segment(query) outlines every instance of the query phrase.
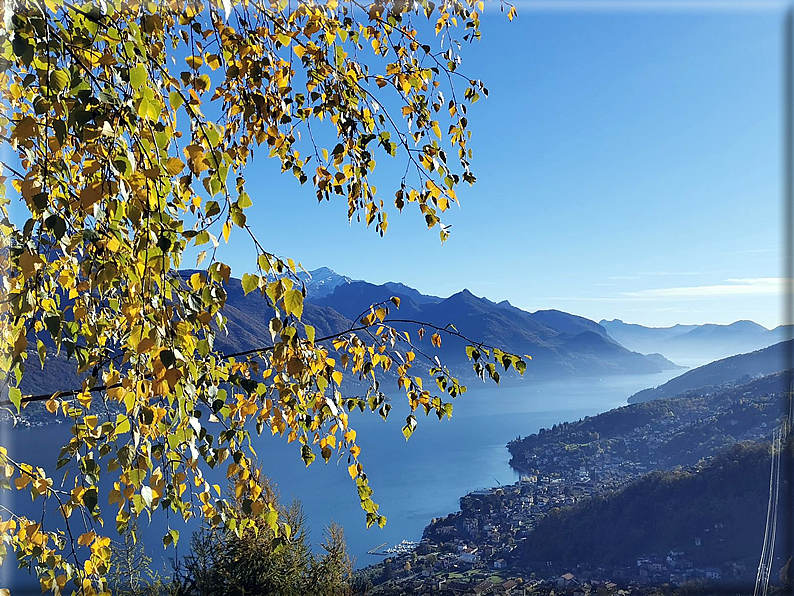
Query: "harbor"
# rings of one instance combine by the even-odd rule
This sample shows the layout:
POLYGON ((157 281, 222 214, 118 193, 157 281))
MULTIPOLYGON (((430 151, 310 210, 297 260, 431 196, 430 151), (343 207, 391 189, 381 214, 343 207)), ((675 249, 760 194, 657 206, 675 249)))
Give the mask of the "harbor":
POLYGON ((415 541, 403 540, 402 541, 389 548, 385 548, 389 542, 385 542, 367 551, 367 554, 383 556, 400 555, 404 555, 411 552, 416 549, 419 543, 415 541))

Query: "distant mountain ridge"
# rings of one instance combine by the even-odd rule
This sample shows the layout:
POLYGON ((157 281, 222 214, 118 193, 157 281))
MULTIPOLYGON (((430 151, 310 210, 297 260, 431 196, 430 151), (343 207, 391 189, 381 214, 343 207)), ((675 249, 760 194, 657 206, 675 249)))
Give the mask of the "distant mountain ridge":
POLYGON ((790 360, 794 347, 794 340, 787 340, 759 350, 722 359, 691 370, 658 387, 645 389, 629 397, 628 402, 635 403, 677 396, 688 391, 699 390, 710 387, 716 387, 729 383, 745 382, 755 377, 777 373, 792 368, 790 360))
POLYGON ((783 325, 771 330, 752 321, 742 320, 726 325, 711 324, 695 325, 677 325, 670 327, 648 327, 636 324, 629 324, 617 319, 609 321, 601 319, 600 324, 605 328, 611 337, 629 349, 643 353, 658 352, 675 361, 684 361, 692 359, 701 359, 714 360, 767 347, 791 338, 791 328, 783 325))
MULTIPOLYGON (((464 335, 474 340, 497 346, 514 353, 531 355, 530 374, 567 374, 654 373, 673 369, 677 366, 659 355, 644 356, 628 350, 611 338, 602 326, 586 318, 555 310, 547 310, 530 313, 515 307, 506 301, 498 303, 474 295, 465 289, 445 299, 424 295, 402 284, 393 283, 378 285, 360 281, 336 285, 332 293, 319 297, 308 296, 309 303, 335 310, 349 319, 361 316, 371 304, 388 300, 390 296, 397 296, 401 300, 399 310, 392 308, 389 319, 420 321, 443 327, 452 324, 464 335)), ((439 354, 445 361, 461 365, 465 359, 461 340, 445 337, 439 354)), ((410 323, 401 322, 394 325, 411 331, 410 323)))
MULTIPOLYGON (((507 351, 532 357, 528 370, 529 376, 549 376, 656 373, 677 368, 674 363, 657 354, 649 356, 630 351, 611 338, 603 326, 586 318, 556 310, 545 310, 529 313, 513 306, 506 300, 499 303, 475 296, 465 289, 447 298, 426 295, 399 282, 390 282, 380 285, 355 280, 324 267, 298 275, 308 291, 302 321, 314 327, 318 338, 342 332, 355 326, 354 321, 368 310, 371 304, 388 300, 392 295, 401 298, 400 309, 391 306, 390 318, 425 322, 443 328, 450 324, 472 340, 499 347, 507 351)), ((226 285, 227 299, 223 312, 227 320, 227 332, 216 336, 215 347, 223 353, 233 353, 269 345, 271 341, 268 325, 274 313, 259 292, 245 294, 239 279, 232 277, 226 285)), ((61 356, 49 360, 41 374, 27 375, 23 381, 23 392, 37 394, 72 388, 80 385, 71 365, 61 356)), ((420 346, 424 352, 435 355, 461 375, 472 374, 465 355, 463 340, 444 336, 440 350, 433 350, 428 337, 420 346)), ((414 339, 419 325, 408 323, 395 323, 396 327, 409 331, 414 339)), ((195 271, 185 270, 179 273, 186 278, 195 271)), ((35 354, 31 353, 31 362, 36 360, 35 354)))

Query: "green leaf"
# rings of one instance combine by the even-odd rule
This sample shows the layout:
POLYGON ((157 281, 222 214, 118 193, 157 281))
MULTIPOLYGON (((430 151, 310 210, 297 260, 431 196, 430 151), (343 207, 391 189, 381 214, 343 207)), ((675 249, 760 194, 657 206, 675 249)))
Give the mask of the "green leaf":
POLYGON ((46 346, 42 341, 37 339, 37 350, 39 357, 40 363, 42 368, 44 368, 46 357, 46 346))
POLYGON ((246 295, 258 288, 260 280, 259 276, 245 273, 243 276, 242 281, 242 286, 243 290, 246 295))
POLYGON ((59 240, 63 237, 66 232, 66 223, 60 216, 56 215, 51 215, 44 221, 48 229, 53 235, 55 239, 59 240))
POLYGON ((413 433, 417 425, 416 419, 413 415, 409 415, 406 419, 406 425, 402 429, 402 433, 405 437, 407 441, 413 433))
POLYGON ((284 295, 283 301, 284 307, 288 314, 294 314, 299 319, 301 318, 303 311, 303 294, 298 290, 288 290, 284 295))
POLYGON ((57 91, 59 91, 67 87, 70 81, 70 77, 67 71, 60 69, 52 72, 50 76, 50 86, 57 91))
POLYGON ((313 462, 316 457, 311 447, 307 445, 303 445, 301 449, 301 456, 307 467, 313 462))
POLYGON ((244 214, 242 210, 236 207, 232 206, 230 210, 231 221, 232 220, 234 224, 241 228, 245 227, 247 219, 246 215, 244 214))
POLYGON ((237 204, 240 209, 244 209, 250 207, 253 203, 250 197, 247 193, 241 193, 237 201, 237 204))
POLYGON ((205 216, 209 218, 221 212, 220 205, 215 201, 208 201, 205 205, 205 216))
POLYGON ((268 526, 276 533, 278 529, 277 520, 278 522, 278 513, 275 509, 270 509, 265 515, 265 520, 268 526))
POLYGON ((148 78, 148 74, 144 64, 138 62, 134 67, 130 69, 130 74, 129 72, 131 86, 137 91, 145 84, 148 78))
POLYGON ((17 409, 19 411, 20 407, 22 394, 19 388, 15 387, 9 387, 9 399, 12 403, 17 409))
POLYGON ((89 512, 93 512, 98 503, 98 496, 96 488, 88 488, 82 496, 82 500, 89 512))
POLYGON ((169 102, 173 110, 176 110, 184 104, 183 100, 180 94, 174 90, 169 93, 169 102))

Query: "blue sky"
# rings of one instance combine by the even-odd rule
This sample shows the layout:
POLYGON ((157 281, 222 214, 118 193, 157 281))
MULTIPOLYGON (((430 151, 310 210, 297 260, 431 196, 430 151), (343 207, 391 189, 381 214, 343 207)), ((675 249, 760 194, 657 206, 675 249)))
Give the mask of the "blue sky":
MULTIPOLYGON (((260 241, 268 250, 297 260, 310 270, 324 265, 350 277, 378 283, 397 280, 429 294, 447 296, 462 289, 529 310, 556 308, 598 320, 616 318, 658 327, 678 323, 727 323, 747 317, 771 328, 782 323, 782 40, 784 3, 737 0, 538 0, 518 1, 518 16, 511 24, 493 1, 482 20, 482 41, 465 47, 462 72, 485 81, 491 95, 469 110, 477 185, 458 192, 462 204, 444 217, 453 226, 451 238, 441 246, 436 230, 428 231, 416 209, 390 213, 388 234, 383 238, 358 222, 348 223, 344 201, 317 204, 311 184, 301 186, 272 161, 258 157, 246 174, 254 205, 246 214, 260 241)), ((251 243, 239 230, 217 255, 232 265, 235 277, 255 268, 251 243)), ((378 185, 389 204, 406 164, 380 156, 378 185)))
MULTIPOLYGON (((349 276, 375 282, 398 280, 429 294, 447 295, 464 288, 496 300, 507 299, 524 309, 557 308, 596 319, 615 318, 651 325, 732 321, 748 317, 770 327, 780 323, 779 278, 781 274, 781 9, 674 10, 539 10, 519 4, 519 17, 511 23, 494 9, 482 20, 483 41, 465 50, 464 71, 487 82, 491 97, 470 110, 478 183, 461 194, 461 206, 446 219, 453 224, 451 240, 441 246, 435 232, 427 232, 416 213, 394 214, 385 239, 358 224, 347 225, 342 202, 317 204, 310 188, 275 180, 262 169, 262 195, 249 221, 276 221, 286 207, 301 211, 300 231, 263 224, 260 234, 268 247, 299 260, 308 268, 327 266, 349 276)), ((246 249, 234 243, 234 255, 225 254, 240 272, 246 268, 246 249)))
MULTIPOLYGON (((442 297, 463 289, 530 310, 556 308, 594 318, 616 318, 648 325, 718 322, 749 318, 768 326, 780 325, 781 223, 781 178, 782 10, 768 4, 715 3, 677 4, 680 10, 652 10, 647 3, 628 3, 584 10, 538 10, 539 4, 518 4, 519 17, 511 23, 494 7, 482 21, 483 41, 465 49, 464 72, 487 83, 491 97, 470 109, 478 184, 460 194, 461 205, 445 220, 453 224, 451 240, 441 246, 436 231, 426 231, 417 212, 393 213, 386 238, 346 218, 346 206, 340 201, 317 205, 311 187, 280 179, 263 159, 248 173, 256 204, 249 217, 265 247, 300 261, 308 270, 324 265, 351 277, 375 282, 398 281, 442 297), (276 224, 298 212, 301 220, 293 226, 276 224)), ((221 252, 239 276, 249 267, 249 245, 235 242, 221 252)), ((401 171, 384 161, 383 197, 394 196, 388 175, 401 171)))

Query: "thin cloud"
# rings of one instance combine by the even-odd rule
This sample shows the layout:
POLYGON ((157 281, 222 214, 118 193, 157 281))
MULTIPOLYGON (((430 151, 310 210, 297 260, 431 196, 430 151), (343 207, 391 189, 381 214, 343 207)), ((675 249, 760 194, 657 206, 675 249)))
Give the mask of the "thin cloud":
POLYGON ((732 254, 757 254, 775 252, 779 252, 782 250, 778 248, 777 249, 773 248, 758 248, 754 249, 751 249, 735 251, 732 251, 732 254))
POLYGON ((685 276, 694 276, 718 273, 719 272, 687 271, 666 271, 659 270, 655 271, 645 271, 630 275, 620 275, 610 276, 607 278, 611 280, 634 281, 647 277, 685 276))
POLYGON ((691 276, 704 275, 708 272, 694 271, 650 271, 646 272, 641 272, 637 274, 642 277, 659 276, 691 276))
POLYGON ((785 289, 785 285, 788 280, 784 278, 768 277, 770 278, 752 278, 728 279, 719 284, 710 285, 658 288, 644 290, 633 292, 624 292, 623 296, 630 298, 688 298, 730 296, 765 295, 782 295, 785 289))

